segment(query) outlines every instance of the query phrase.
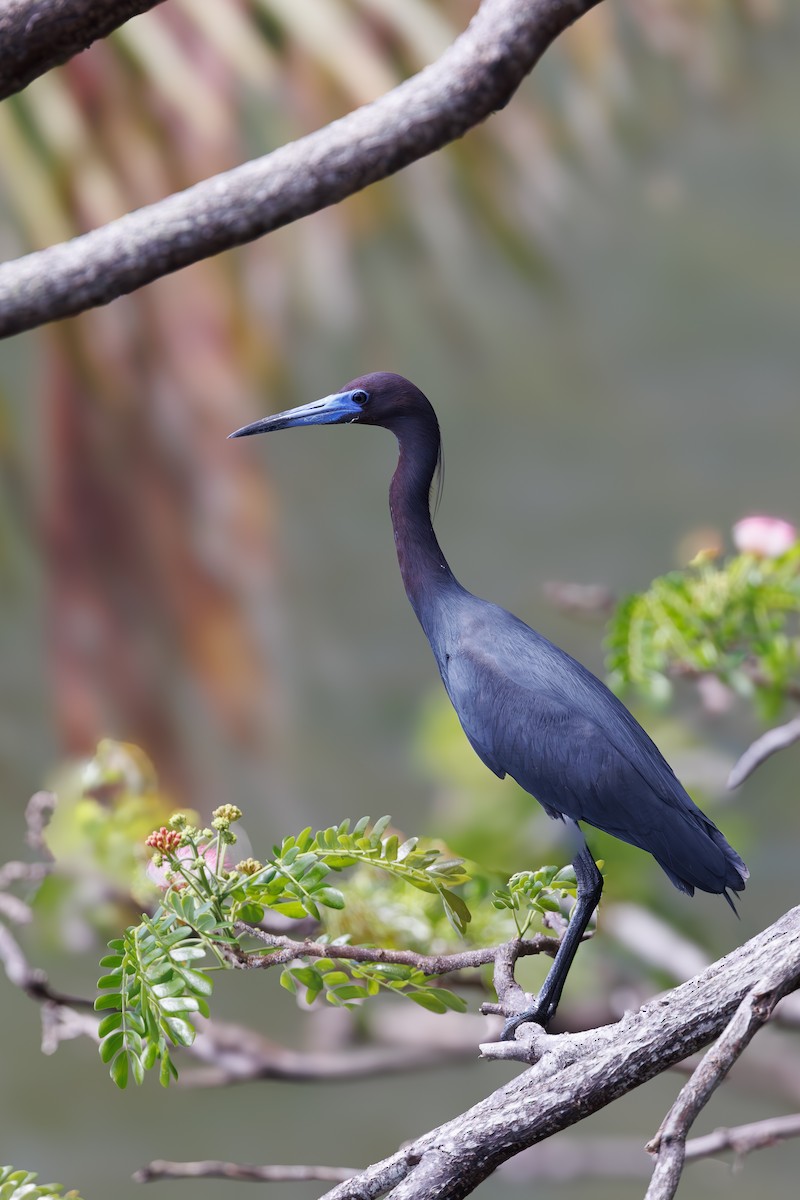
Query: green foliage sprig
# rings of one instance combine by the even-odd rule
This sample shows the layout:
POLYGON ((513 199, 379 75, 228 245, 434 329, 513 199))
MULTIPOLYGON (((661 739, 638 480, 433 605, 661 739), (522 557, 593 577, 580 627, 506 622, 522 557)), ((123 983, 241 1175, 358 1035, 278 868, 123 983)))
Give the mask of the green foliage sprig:
POLYGON ((470 877, 461 860, 441 858, 439 850, 432 848, 419 849, 419 838, 413 837, 401 843, 396 834, 383 837, 391 818, 385 815, 369 829, 369 817, 363 817, 351 830, 348 819, 314 835, 309 827, 295 837, 286 837, 280 847, 275 846, 273 861, 246 882, 247 903, 253 902, 280 911, 286 916, 320 918, 319 904, 336 909, 344 908, 344 896, 325 882, 327 875, 364 863, 388 872, 404 882, 422 891, 439 896, 448 919, 458 933, 463 934, 472 918, 468 906, 451 888, 468 881, 470 877))
MULTIPOLYGON (((146 1072, 158 1064, 160 1082, 165 1086, 178 1075, 170 1049, 193 1044, 196 1015, 208 1016, 213 971, 242 960, 238 943, 242 926, 256 928, 268 909, 294 919, 311 917, 322 923, 324 910, 340 911, 345 905, 345 893, 329 884, 329 874, 367 863, 422 891, 438 896, 453 928, 463 934, 471 918, 468 906, 451 888, 470 880, 461 860, 443 858, 437 848, 421 848, 416 837, 400 843, 396 834, 385 834, 391 818, 385 817, 371 825, 365 816, 351 828, 349 820, 314 834, 310 828, 274 847, 274 856, 266 865, 249 858, 227 870, 226 853, 236 838, 229 827, 241 817, 240 809, 227 804, 215 812, 211 829, 196 829, 179 813, 146 840, 155 853, 151 872, 166 892, 156 911, 109 944, 95 1008, 105 1014, 100 1022, 100 1053, 118 1087, 142 1083, 146 1072)), ((309 1003, 321 995, 334 1005, 356 1005, 386 990, 400 994, 433 1012, 464 1011, 461 999, 412 966, 348 961, 346 968, 329 959, 303 960, 300 946, 295 960, 283 970, 281 982, 290 992, 304 986, 309 1003)))
POLYGON ((64 1194, 62 1185, 55 1183, 36 1185, 37 1174, 23 1170, 18 1170, 9 1165, 0 1167, 0 1200, 47 1200, 52 1197, 61 1200, 82 1200, 76 1190, 70 1190, 64 1194))
POLYGON ((320 958, 300 966, 290 966, 283 970, 280 981, 281 985, 294 994, 298 991, 298 986, 305 988, 305 999, 310 1005, 322 993, 330 1003, 338 1006, 349 1005, 378 995, 382 989, 401 994, 429 1011, 442 1014, 448 1011, 465 1012, 467 1007, 464 1000, 448 989, 435 986, 422 971, 410 966, 390 963, 349 962, 345 965, 328 958, 320 958))
POLYGON ((788 695, 800 697, 800 543, 777 557, 760 557, 747 553, 721 560, 710 554, 699 555, 684 571, 675 571, 656 579, 646 591, 630 596, 619 607, 611 623, 607 643, 612 686, 619 689, 632 684, 659 702, 670 696, 673 677, 713 674, 739 694, 754 700, 765 718, 773 718, 788 695))
POLYGON ((519 937, 523 938, 536 918, 563 912, 563 901, 570 897, 574 899, 577 893, 577 885, 574 869, 570 866, 559 869, 555 866, 544 866, 536 870, 519 872, 511 876, 507 884, 492 893, 492 904, 496 909, 511 911, 519 937))
POLYGON ((170 1046, 191 1046, 196 1032, 191 1020, 194 1013, 209 1016, 207 998, 213 988, 209 976, 190 965, 194 960, 205 958, 208 952, 217 953, 210 938, 223 934, 209 906, 199 905, 191 896, 169 895, 169 907, 160 907, 152 919, 144 916, 141 925, 129 928, 122 938, 109 942, 110 953, 100 961, 108 973, 97 982, 102 994, 94 1004, 97 1011, 108 1011, 99 1024, 101 1060, 109 1064, 111 1077, 120 1089, 126 1087, 130 1076, 141 1085, 145 1071, 160 1063, 160 1081, 165 1087, 178 1073, 170 1055, 170 1046))

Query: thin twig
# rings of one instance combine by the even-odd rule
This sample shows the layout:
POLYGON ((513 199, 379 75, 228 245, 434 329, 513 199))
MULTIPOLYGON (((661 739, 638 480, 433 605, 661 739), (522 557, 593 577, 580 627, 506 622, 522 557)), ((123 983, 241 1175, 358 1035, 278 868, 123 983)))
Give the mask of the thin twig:
POLYGON ((303 957, 382 963, 410 966, 432 977, 440 977, 454 972, 478 968, 496 962, 503 953, 513 954, 513 959, 542 953, 554 957, 558 950, 559 940, 545 935, 537 935, 531 939, 515 940, 498 947, 487 947, 448 954, 428 955, 409 950, 394 950, 376 947, 353 946, 307 941, 302 942, 236 921, 233 928, 241 935, 253 935, 275 951, 269 954, 245 953, 237 954, 236 965, 243 968, 267 968, 303 957))
MULTIPOLYGON (((501 1169, 501 1177, 521 1185, 550 1179, 561 1183, 581 1179, 611 1178, 615 1179, 644 1177, 649 1174, 648 1158, 639 1140, 632 1138, 614 1138, 570 1137, 566 1135, 545 1143, 540 1143, 509 1160, 501 1169)), ((756 1150, 767 1148, 781 1141, 800 1137, 800 1112, 730 1128, 720 1128, 709 1134, 691 1139, 686 1143, 686 1161, 696 1161, 732 1151, 738 1159, 756 1150)))
POLYGON ((744 752, 731 770, 727 782, 727 788, 733 789, 739 786, 764 762, 770 757, 800 740, 800 717, 796 717, 783 725, 770 729, 754 741, 744 752))
MULTIPOLYGON (((668 669, 668 673, 671 677, 691 681, 696 681, 708 675, 707 671, 689 663, 678 661, 671 664, 668 669)), ((771 682, 753 659, 745 659, 738 667, 756 687, 770 687, 771 682)), ((800 681, 790 680, 782 683, 782 694, 788 699, 800 702, 800 681)))
POLYGON ((6 892, 0 891, 0 916, 16 925, 26 924, 30 922, 33 916, 30 906, 16 896, 6 892))
POLYGON ((753 1151, 771 1146, 781 1141, 800 1137, 800 1113, 796 1113, 729 1128, 720 1128, 709 1134, 691 1139, 686 1144, 686 1161, 692 1161, 717 1155, 726 1151, 733 1151, 738 1159, 753 1151))
POLYGON ((0 961, 10 982, 38 1001, 80 1008, 92 1008, 94 1003, 90 1000, 62 993, 50 985, 44 971, 31 967, 19 945, 5 925, 0 922, 0 961))
POLYGON ((262 157, 122 217, 80 237, 0 266, 0 336, 8 336, 106 303, 185 266, 247 242, 336 203, 454 141, 508 103, 518 87, 556 37, 600 0, 483 0, 467 30, 434 63, 372 103, 311 134, 262 157))
POLYGON ((53 857, 44 837, 45 831, 51 819, 57 804, 57 796, 52 792, 45 790, 40 790, 32 795, 25 808, 25 819, 27 831, 26 838, 28 845, 49 860, 53 857))
MULTIPOLYGON (((501 1167, 503 1177, 516 1183, 529 1184, 533 1181, 553 1180, 561 1183, 578 1179, 621 1178, 638 1178, 647 1174, 647 1159, 640 1143, 633 1139, 563 1138, 551 1143, 537 1145, 511 1159, 501 1167)), ((319 1181, 345 1181, 358 1173, 352 1168, 301 1166, 264 1166, 212 1161, 183 1163, 156 1160, 133 1174, 134 1181, 144 1183, 162 1179, 217 1177, 242 1181, 270 1182, 319 1181)), ((692 1139, 686 1145, 686 1161, 694 1161, 732 1151, 739 1157, 800 1135, 800 1113, 731 1128, 721 1128, 708 1135, 692 1139)))
POLYGON ((770 1017, 773 1009, 781 997, 796 986, 800 962, 800 953, 796 947, 786 947, 742 1001, 719 1040, 705 1056, 701 1064, 682 1090, 647 1149, 657 1157, 645 1200, 672 1200, 677 1190, 685 1161, 686 1138, 691 1125, 754 1036, 770 1017))
POLYGON ((550 580, 544 582, 542 590, 547 600, 558 610, 571 616, 608 618, 614 607, 616 602, 615 594, 604 584, 583 584, 572 582, 550 580))
POLYGON ((29 884, 39 884, 53 869, 50 863, 31 862, 31 863, 12 860, 0 866, 0 889, 4 889, 13 884, 23 882, 29 884))
POLYGON ((474 1062, 476 1038, 458 1043, 442 1040, 432 1044, 429 1038, 419 1039, 418 1045, 352 1046, 340 1052, 322 1051, 298 1051, 279 1045, 244 1027, 215 1021, 204 1022, 188 1054, 208 1066, 182 1071, 178 1086, 191 1088, 227 1086, 260 1079, 280 1079, 293 1082, 324 1082, 359 1079, 433 1069, 447 1063, 474 1062))
POLYGON ((163 0, 5 0, 0 9, 0 100, 12 95, 51 68, 62 64, 97 40, 106 36, 133 16, 153 8, 163 0))
POLYGON ((141 1184, 163 1179, 174 1179, 221 1178, 240 1181, 265 1182, 305 1182, 309 1181, 342 1182, 357 1174, 357 1168, 302 1165, 272 1165, 264 1166, 213 1160, 179 1162, 164 1160, 155 1160, 133 1173, 133 1180, 141 1184))

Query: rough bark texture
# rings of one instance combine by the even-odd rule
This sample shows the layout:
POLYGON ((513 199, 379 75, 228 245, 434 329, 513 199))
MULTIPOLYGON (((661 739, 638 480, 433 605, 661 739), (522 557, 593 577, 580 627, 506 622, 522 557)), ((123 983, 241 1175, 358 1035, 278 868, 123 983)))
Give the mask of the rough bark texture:
POLYGON ((62 64, 96 40, 104 37, 131 18, 156 6, 163 0, 5 0, 0 6, 0 100, 12 95, 49 69, 62 64))
POLYGON ((427 1133, 407 1147, 327 1193, 325 1200, 367 1200, 390 1193, 393 1200, 460 1200, 471 1193, 497 1166, 522 1150, 579 1121, 697 1051, 719 1036, 748 992, 766 977, 774 980, 776 969, 782 971, 784 993, 800 986, 800 906, 787 913, 773 925, 692 980, 612 1025, 582 1034, 549 1036, 530 1031, 542 1055, 533 1067, 449 1123, 427 1133))
POLYGON ((105 303, 194 262, 249 241, 339 201, 453 141, 506 104, 552 41, 599 0, 484 0, 468 28, 436 62, 379 99, 316 132, 271 153, 123 217, 81 237, 0 266, 0 336, 7 336, 105 303))

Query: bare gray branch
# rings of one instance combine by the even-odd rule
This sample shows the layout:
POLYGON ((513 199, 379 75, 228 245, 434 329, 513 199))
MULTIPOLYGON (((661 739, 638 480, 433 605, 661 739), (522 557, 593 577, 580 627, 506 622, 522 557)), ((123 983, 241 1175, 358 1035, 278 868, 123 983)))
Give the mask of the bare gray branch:
POLYGON ((686 1143, 686 1162, 717 1155, 729 1150, 734 1152, 737 1157, 741 1157, 753 1151, 774 1145, 779 1142, 800 1136, 800 1112, 730 1128, 720 1128, 709 1134, 692 1139, 686 1143))
POLYGON ((298 941, 285 936, 273 934, 238 921, 233 925, 237 933, 252 935, 276 951, 267 955, 255 953, 236 953, 236 965, 242 968, 266 969, 301 957, 324 958, 353 961, 386 963, 410 966, 430 976, 444 976, 454 972, 476 968, 510 958, 512 967, 517 958, 542 953, 554 957, 559 947, 559 939, 540 934, 529 939, 515 940, 498 947, 490 947, 467 950, 450 954, 426 955, 410 950, 396 950, 354 945, 334 945, 324 942, 298 941))
POLYGON ((727 782, 728 789, 734 789, 742 783, 768 758, 800 740, 800 716, 787 723, 769 730, 753 742, 741 756, 730 772, 727 782))
POLYGON ((51 860, 52 855, 46 843, 44 835, 57 804, 57 797, 52 791, 40 790, 32 795, 25 808, 25 819, 27 831, 26 839, 29 846, 43 855, 46 859, 51 860))
POLYGON ((177 1162, 165 1160, 155 1160, 132 1175, 135 1182, 144 1183, 162 1179, 175 1179, 220 1178, 242 1181, 269 1182, 300 1182, 315 1181, 334 1182, 345 1181, 357 1173, 356 1169, 325 1166, 295 1165, 283 1166, 262 1166, 214 1160, 187 1162, 177 1162))
POLYGON ((686 1137, 693 1122, 754 1036, 770 1017, 775 1006, 782 997, 797 986, 800 961, 797 948, 788 945, 779 950, 761 978, 743 998, 735 1014, 717 1043, 706 1055, 692 1077, 684 1086, 656 1135, 646 1148, 657 1156, 652 1178, 645 1200, 672 1200, 677 1190, 685 1160, 686 1137))
POLYGON ((31 967, 16 940, 5 926, 0 922, 0 961, 10 982, 21 989, 32 998, 40 1002, 50 1002, 71 1007, 92 1009, 93 1001, 62 993, 51 986, 44 971, 31 967))
POLYGON ((475 1061, 475 1040, 432 1043, 423 1036, 417 1045, 350 1046, 340 1051, 304 1051, 291 1049, 275 1043, 246 1027, 215 1021, 206 1021, 199 1030, 193 1045, 187 1052, 193 1059, 205 1062, 207 1066, 182 1071, 178 1086, 191 1088, 225 1086, 260 1079, 281 1079, 296 1082, 312 1082, 357 1079, 435 1069, 446 1063, 475 1061))
POLYGON ((132 17, 155 7, 163 0, 6 0, 0 8, 0 101, 17 92, 49 69, 62 64, 97 40, 106 36, 132 17))
POLYGON ((249 241, 335 203, 452 142, 505 105, 554 39, 600 0, 484 0, 468 28, 436 62, 379 99, 316 132, 271 153, 134 212, 82 236, 0 266, 0 336, 6 336, 101 305, 183 267, 249 241))

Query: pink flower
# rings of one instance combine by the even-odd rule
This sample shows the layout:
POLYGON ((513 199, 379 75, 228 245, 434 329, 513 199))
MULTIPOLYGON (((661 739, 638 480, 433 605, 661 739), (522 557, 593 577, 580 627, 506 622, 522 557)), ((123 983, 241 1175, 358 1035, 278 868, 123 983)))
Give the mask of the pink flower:
POLYGON ((740 553, 748 553, 763 558, 777 558, 793 547, 798 542, 798 531, 794 525, 784 519, 763 515, 753 515, 742 519, 733 526, 733 540, 740 553))
MULTIPOLYGON (((187 886, 180 873, 174 872, 166 855, 160 866, 151 860, 146 868, 146 872, 151 881, 160 889, 165 890, 171 885, 177 888, 187 886)), ((172 852, 174 857, 183 862, 193 863, 195 856, 195 851, 191 846, 187 845, 178 848, 172 852)), ((202 849, 202 856, 212 872, 216 869, 216 843, 211 843, 202 849)), ((224 868, 224 854, 220 866, 224 868)), ((191 871, 191 867, 187 865, 186 870, 191 871)))

